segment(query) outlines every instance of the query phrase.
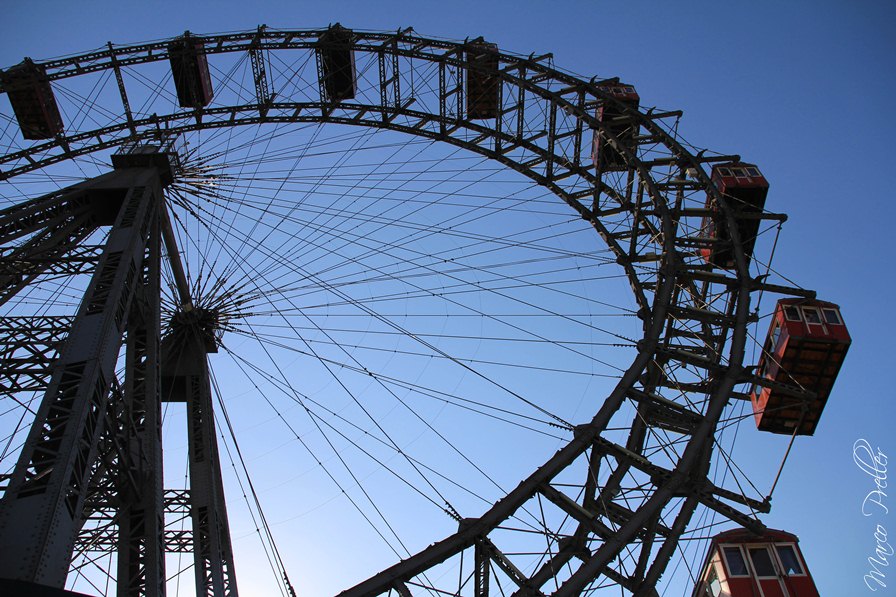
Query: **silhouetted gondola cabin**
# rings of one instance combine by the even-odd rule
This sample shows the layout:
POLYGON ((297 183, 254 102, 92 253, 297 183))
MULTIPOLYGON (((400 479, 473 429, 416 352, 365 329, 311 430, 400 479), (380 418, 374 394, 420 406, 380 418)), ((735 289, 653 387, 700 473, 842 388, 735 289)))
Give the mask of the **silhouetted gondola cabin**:
MULTIPOLYGON (((634 152, 636 148, 635 136, 638 131, 638 124, 625 113, 625 108, 638 109, 640 98, 633 86, 622 83, 607 83, 600 85, 600 89, 611 95, 612 99, 603 101, 597 109, 596 117, 611 135, 615 137, 622 146, 630 152, 634 152)), ((625 158, 618 148, 613 146, 608 137, 600 134, 600 129, 594 130, 592 158, 596 167, 602 172, 626 170, 628 166, 625 158)))
POLYGON ((468 119, 484 119, 497 118, 499 113, 499 100, 500 80, 498 76, 499 60, 497 44, 480 41, 475 41, 468 44, 466 51, 467 70, 466 85, 466 110, 468 119))
POLYGON ((193 108, 200 108, 208 105, 213 97, 213 90, 203 41, 193 36, 188 32, 168 44, 169 59, 180 107, 193 108))
POLYGON ((4 71, 0 71, 0 80, 11 104, 20 128, 25 139, 36 140, 52 138, 63 131, 63 122, 44 66, 36 64, 27 57, 23 62, 4 71))
POLYGON ((744 529, 735 529, 717 534, 712 540, 692 597, 819 597, 819 593, 804 560, 795 535, 784 531, 767 529, 760 537, 744 529))
POLYGON ((337 23, 321 35, 316 46, 321 64, 323 85, 328 101, 337 102, 354 98, 357 90, 356 70, 352 44, 352 30, 343 27, 337 23))
MULTIPOLYGON (((735 212, 738 234, 747 260, 751 259, 760 223, 759 216, 763 211, 769 186, 767 181, 755 165, 746 163, 729 163, 712 167, 711 180, 721 194, 727 197, 729 204, 735 212)), ((708 263, 721 268, 731 268, 735 266, 734 255, 727 226, 723 224, 721 212, 715 204, 711 196, 707 196, 706 208, 714 213, 704 218, 703 225, 703 236, 713 242, 710 248, 701 249, 702 255, 708 263)))
POLYGON ((786 388, 770 388, 755 383, 751 395, 756 423, 759 430, 783 434, 812 435, 815 429, 851 342, 849 334, 837 304, 818 300, 795 299, 783 299, 778 301, 757 370, 759 378, 815 392, 815 398, 807 403, 789 393, 786 388))

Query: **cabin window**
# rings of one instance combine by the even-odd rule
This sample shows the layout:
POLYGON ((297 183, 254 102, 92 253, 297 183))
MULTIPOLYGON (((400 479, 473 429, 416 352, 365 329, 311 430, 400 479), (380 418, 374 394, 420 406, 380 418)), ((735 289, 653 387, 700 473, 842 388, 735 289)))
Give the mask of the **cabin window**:
POLYGON ((810 324, 821 324, 822 322, 820 315, 817 309, 810 307, 803 307, 803 311, 806 322, 810 324))
POLYGON ((802 575, 803 573, 800 563, 793 545, 776 545, 776 550, 780 560, 784 574, 789 576, 796 575, 802 575))
POLYGON ((822 309, 826 323, 836 325, 842 324, 841 320, 838 313, 836 309, 825 308, 822 309))
POLYGON ((751 548, 748 549, 753 566, 757 577, 773 577, 777 576, 770 554, 767 548, 763 547, 751 548))
POLYGON ((773 330, 771 336, 771 349, 767 352, 773 352, 777 347, 778 341, 780 337, 781 333, 781 328, 780 323, 776 321, 774 325, 773 330))
POLYGON ((753 167, 749 167, 751 168, 747 168, 747 170, 748 174, 752 177, 760 177, 761 175, 757 168, 753 167))
POLYGON ((758 383, 757 383, 753 385, 752 393, 758 398, 761 395, 763 387, 758 383))
POLYGON ((720 597, 722 588, 714 565, 707 576, 705 583, 705 589, 704 594, 708 597, 720 597))
POLYGON ((785 306, 784 309, 785 316, 788 321, 800 321, 801 319, 798 309, 794 306, 785 306))
POLYGON ((731 171, 727 168, 719 168, 718 171, 721 176, 728 177, 732 176, 732 175, 731 171))
POLYGON ((723 548, 723 551, 730 576, 748 576, 750 575, 742 553, 739 547, 735 546, 727 546, 723 548))

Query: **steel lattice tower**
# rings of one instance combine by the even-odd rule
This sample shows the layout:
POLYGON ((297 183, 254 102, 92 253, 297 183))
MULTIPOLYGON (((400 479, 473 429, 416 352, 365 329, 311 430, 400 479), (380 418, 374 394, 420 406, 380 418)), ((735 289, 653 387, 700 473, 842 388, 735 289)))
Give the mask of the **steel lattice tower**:
MULTIPOLYGON (((183 281, 181 310, 165 343, 161 343, 160 278, 163 237, 170 257, 178 255, 161 193, 171 181, 177 155, 156 145, 134 144, 117 156, 114 172, 36 200, 21 209, 8 210, 2 223, 5 243, 30 232, 35 238, 18 250, 17 261, 52 266, 46 257, 71 248, 98 226, 111 223, 111 230, 77 314, 72 321, 47 321, 24 342, 58 348, 60 336, 66 337, 58 356, 40 353, 29 363, 16 365, 29 372, 46 365, 50 381, 0 508, 0 578, 23 579, 44 586, 63 586, 76 542, 110 542, 110 537, 80 533, 85 517, 105 510, 118 526, 117 540, 107 548, 117 550, 120 595, 163 595, 165 579, 164 495, 162 478, 161 399, 188 403, 191 491, 177 497, 191 515, 196 584, 207 595, 237 595, 214 425, 205 338, 214 331, 203 312, 195 310, 183 281), (126 354, 124 379, 117 380, 115 366, 124 341, 126 354)), ((22 278, 10 277, 6 287, 13 292, 22 278)), ((42 272, 36 264, 25 275, 35 276, 42 272)), ((5 370, 7 379, 21 372, 5 370)))

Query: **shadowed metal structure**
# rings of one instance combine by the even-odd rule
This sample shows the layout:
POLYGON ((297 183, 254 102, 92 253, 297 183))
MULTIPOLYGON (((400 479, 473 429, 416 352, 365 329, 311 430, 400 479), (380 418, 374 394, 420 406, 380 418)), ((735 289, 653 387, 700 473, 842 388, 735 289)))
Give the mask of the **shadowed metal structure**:
MULTIPOLYGON (((43 396, 0 503, 0 579, 63 588, 75 552, 117 552, 117 595, 164 595, 166 552, 193 552, 197 595, 237 595, 233 553, 224 501, 207 353, 216 351, 224 325, 214 306, 203 307, 186 277, 170 219, 175 199, 170 190, 188 177, 196 146, 178 151, 170 142, 202 130, 309 123, 386 129, 462 148, 517 172, 557 197, 604 241, 633 292, 641 337, 633 340, 634 356, 591 418, 575 425, 553 416, 552 425, 569 433, 564 445, 505 495, 478 512, 451 513, 459 528, 341 594, 347 596, 444 592, 484 596, 509 587, 514 595, 575 595, 603 590, 651 596, 698 508, 708 509, 749 529, 762 530, 755 513, 769 511, 769 502, 710 480, 722 415, 752 384, 769 385, 800 399, 812 393, 757 377, 746 359, 754 293, 767 292, 813 299, 814 292, 769 283, 750 269, 754 239, 740 239, 741 217, 780 223, 783 215, 744 209, 714 186, 705 167, 740 158, 692 151, 674 133, 679 112, 645 110, 618 93, 619 79, 584 79, 553 68, 550 57, 507 54, 480 39, 457 42, 418 37, 413 31, 363 32, 336 26, 324 30, 284 31, 269 29, 120 46, 31 65, 33 91, 44 97, 65 80, 111 73, 119 94, 92 119, 56 127, 40 122, 27 125, 28 135, 42 138, 25 147, 8 147, 0 158, 0 184, 13 184, 59 164, 115 148, 114 170, 0 211, 0 302, 6 302, 41 277, 93 272, 75 315, 7 316, 0 320, 0 373, 5 397, 37 389, 43 396), (163 401, 187 403, 190 489, 166 492, 162 477, 161 411, 163 401), (132 110, 136 69, 170 65, 174 76, 165 80, 178 102, 132 110), (230 56, 249 61, 253 97, 216 87, 215 60, 230 56), (172 317, 162 320, 162 261, 174 280, 172 317), (510 523, 522 511, 542 512, 542 529, 522 531, 510 523), (165 511, 190 516, 190 530, 166 529, 165 511), (732 267, 720 270, 701 255, 723 249, 732 267), (439 590, 436 571, 447 565, 460 571, 439 590), (87 243, 99 228, 110 230, 102 247, 87 243), (625 417, 623 442, 607 431, 625 417), (704 235, 706 217, 726 235, 704 235), (592 148, 613 158, 593 159, 592 148), (317 68, 294 67, 306 60, 317 68)), ((5 92, 29 88, 19 69, 1 80, 5 92)))

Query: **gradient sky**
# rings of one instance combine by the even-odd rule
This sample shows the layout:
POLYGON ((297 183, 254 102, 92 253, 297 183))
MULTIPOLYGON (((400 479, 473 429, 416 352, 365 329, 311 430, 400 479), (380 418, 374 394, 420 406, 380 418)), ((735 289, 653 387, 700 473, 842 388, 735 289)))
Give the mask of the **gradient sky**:
MULTIPOLYGON (((815 437, 797 440, 776 491, 766 525, 796 533, 822 595, 866 595, 863 578, 875 546, 873 534, 876 523, 890 529, 896 538, 896 496, 889 502, 891 513, 863 516, 861 503, 874 484, 853 462, 853 444, 862 438, 889 455, 896 454, 893 328, 886 305, 896 290, 893 259, 887 246, 894 236, 889 223, 896 221, 896 204, 892 197, 892 99, 896 93, 896 5, 886 2, 692 2, 507 1, 259 2, 6 2, 3 8, 0 65, 9 66, 28 56, 38 60, 92 49, 111 41, 125 43, 175 36, 188 29, 199 34, 251 29, 262 23, 278 28, 315 28, 338 22, 355 29, 390 30, 411 26, 421 35, 457 39, 481 35, 505 49, 522 54, 553 52, 556 66, 584 75, 617 76, 638 87, 642 105, 684 110, 680 132, 694 145, 740 156, 759 165, 771 184, 767 208, 790 214, 777 248, 775 268, 803 286, 816 289, 820 298, 839 303, 854 342, 815 437)), ((779 456, 767 466, 776 470, 783 450, 779 441, 772 450, 779 456)), ((896 586, 896 566, 887 570, 891 588, 896 586)))

